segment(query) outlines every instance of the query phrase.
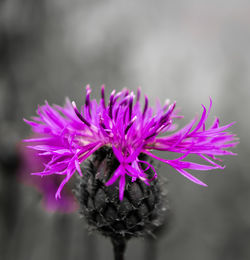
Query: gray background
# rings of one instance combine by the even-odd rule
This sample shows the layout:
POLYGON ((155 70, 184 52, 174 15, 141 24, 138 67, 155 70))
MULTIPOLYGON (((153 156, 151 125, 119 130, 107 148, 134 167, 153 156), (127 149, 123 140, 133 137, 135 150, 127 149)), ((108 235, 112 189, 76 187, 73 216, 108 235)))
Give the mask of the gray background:
POLYGON ((35 190, 16 181, 16 144, 31 133, 29 127, 23 123, 22 118, 28 118, 34 114, 38 104, 43 104, 44 100, 62 105, 66 96, 80 104, 84 97, 83 87, 90 82, 93 89, 92 96, 99 98, 99 89, 101 84, 105 83, 109 93, 112 89, 120 90, 125 86, 135 91, 140 84, 143 93, 147 94, 152 104, 157 97, 163 102, 167 98, 175 100, 185 116, 184 122, 187 123, 197 112, 201 112, 201 104, 209 105, 209 95, 213 100, 213 106, 209 123, 217 115, 223 124, 233 121, 238 123, 231 128, 241 139, 240 145, 234 150, 239 156, 223 158, 227 169, 196 174, 210 186, 206 189, 193 184, 165 165, 161 167, 160 173, 168 178, 169 197, 174 217, 170 228, 154 243, 139 239, 130 241, 126 254, 126 259, 149 259, 148 248, 155 254, 152 259, 191 260, 250 259, 250 211, 249 207, 250 193, 249 155, 250 149, 249 127, 250 69, 250 2, 242 0, 235 1, 227 0, 206 0, 124 1, 114 0, 108 1, 52 0, 48 1, 16 0, 0 0, 0 153, 1 157, 0 182, 0 258, 11 260, 112 259, 112 248, 109 240, 94 234, 88 235, 84 222, 77 213, 69 215, 44 212, 40 202, 41 197, 35 190))

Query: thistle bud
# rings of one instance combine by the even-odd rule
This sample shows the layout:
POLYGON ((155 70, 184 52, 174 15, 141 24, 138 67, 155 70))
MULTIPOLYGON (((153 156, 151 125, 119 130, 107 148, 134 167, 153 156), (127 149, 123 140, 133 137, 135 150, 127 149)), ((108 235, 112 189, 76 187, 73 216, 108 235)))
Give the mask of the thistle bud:
MULTIPOLYGON (((105 236, 111 237, 111 239, 130 239, 128 238, 148 235, 152 235, 156 229, 164 223, 168 213, 165 196, 161 189, 159 179, 156 179, 147 185, 139 180, 131 181, 126 181, 124 196, 122 202, 119 198, 119 186, 115 183, 108 187, 105 184, 111 177, 119 165, 119 162, 114 155, 111 148, 103 147, 95 152, 91 158, 84 163, 83 168, 84 175, 79 177, 75 190, 75 194, 80 203, 81 214, 85 217, 90 227, 100 232, 105 236)), ((148 155, 140 154, 139 159, 145 161, 149 160, 148 155)), ((150 167, 147 171, 148 176, 154 175, 150 167)), ((145 170, 145 164, 139 165, 145 170)))

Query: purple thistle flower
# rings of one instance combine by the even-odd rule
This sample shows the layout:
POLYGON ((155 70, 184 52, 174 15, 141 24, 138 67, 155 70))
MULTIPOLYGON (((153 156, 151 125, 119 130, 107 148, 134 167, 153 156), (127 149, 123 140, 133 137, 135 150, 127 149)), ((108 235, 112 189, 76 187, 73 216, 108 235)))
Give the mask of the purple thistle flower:
POLYGON ((220 160, 215 156, 228 155, 236 155, 227 149, 234 146, 238 143, 234 134, 225 131, 235 123, 219 126, 219 121, 216 117, 214 122, 207 130, 205 124, 212 106, 211 98, 208 111, 203 105, 203 112, 199 121, 197 117, 183 128, 176 132, 169 134, 176 129, 172 121, 176 118, 182 118, 175 110, 175 103, 171 104, 167 101, 163 107, 157 103, 156 109, 149 107, 147 95, 143 108, 140 104, 141 91, 139 87, 136 96, 126 88, 116 94, 114 89, 111 94, 107 105, 105 101, 104 85, 101 90, 101 99, 99 103, 94 99, 90 99, 91 88, 87 85, 85 105, 78 110, 75 103, 67 99, 64 107, 55 105, 50 106, 47 102, 37 110, 37 116, 31 121, 25 120, 32 128, 34 132, 39 134, 38 138, 24 140, 33 144, 28 147, 39 151, 39 156, 50 158, 43 171, 32 173, 41 176, 57 174, 64 177, 54 197, 59 198, 62 189, 76 171, 82 176, 80 164, 102 146, 112 147, 114 153, 119 162, 118 167, 105 185, 110 186, 119 180, 119 199, 123 199, 127 175, 132 182, 139 179, 149 186, 151 181, 157 177, 156 169, 149 162, 139 160, 139 154, 143 153, 153 158, 161 161, 171 166, 188 179, 200 185, 207 186, 206 184, 190 174, 187 170, 200 170, 204 171, 223 167, 215 162, 220 160), (184 154, 176 159, 163 159, 153 154, 151 150, 165 151, 184 154), (206 163, 200 164, 184 160, 189 154, 194 154, 203 159, 206 163), (150 168, 154 171, 154 177, 150 179, 145 172, 150 168), (142 170, 141 163, 147 165, 146 169, 142 170))

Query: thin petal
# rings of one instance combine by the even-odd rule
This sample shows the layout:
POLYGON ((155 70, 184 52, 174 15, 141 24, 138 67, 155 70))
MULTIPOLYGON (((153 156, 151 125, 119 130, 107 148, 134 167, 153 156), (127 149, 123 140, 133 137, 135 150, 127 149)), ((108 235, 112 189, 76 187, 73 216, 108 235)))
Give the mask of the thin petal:
POLYGON ((207 184, 206 184, 193 176, 184 170, 182 169, 174 168, 185 177, 189 179, 191 181, 195 183, 203 186, 207 186, 207 184))
POLYGON ((121 175, 120 177, 119 186, 119 197, 120 201, 122 201, 124 196, 125 184, 125 175, 121 175))

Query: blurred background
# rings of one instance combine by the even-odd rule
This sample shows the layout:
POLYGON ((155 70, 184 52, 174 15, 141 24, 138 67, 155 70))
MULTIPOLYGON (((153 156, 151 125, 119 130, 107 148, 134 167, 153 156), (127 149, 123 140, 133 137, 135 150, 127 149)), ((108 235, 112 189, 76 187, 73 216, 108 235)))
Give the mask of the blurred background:
POLYGON ((93 90, 92 97, 99 98, 100 84, 105 84, 108 93, 113 89, 120 90, 125 86, 134 91, 140 85, 143 93, 147 94, 152 105, 157 97, 163 102, 167 98, 176 100, 185 118, 182 122, 187 123, 197 112, 201 112, 201 104, 208 106, 210 95, 214 101, 210 118, 210 123, 216 114, 221 119, 221 123, 238 122, 230 129, 240 137, 241 142, 235 150, 239 156, 223 158, 227 166, 225 170, 197 173, 210 187, 204 188, 190 182, 165 165, 161 165, 160 174, 168 178, 169 201, 174 217, 168 230, 155 242, 139 239, 130 240, 125 259, 149 259, 148 247, 152 246, 154 255, 151 259, 192 260, 250 259, 250 179, 249 168, 250 140, 249 136, 250 126, 249 114, 250 110, 250 1, 213 0, 139 1, 51 0, 36 1, 32 0, 0 0, 0 207, 0 259, 15 260, 113 259, 111 241, 95 234, 89 235, 84 220, 79 218, 78 213, 65 214, 58 212, 46 212, 42 206, 40 193, 34 188, 20 183, 17 176, 20 168, 20 140, 29 136, 31 130, 22 120, 34 115, 38 104, 44 104, 45 99, 50 103, 63 105, 66 96, 80 104, 84 97, 84 86, 90 83, 93 90))

